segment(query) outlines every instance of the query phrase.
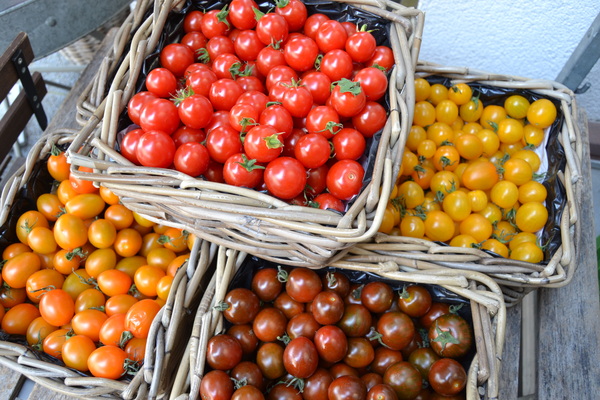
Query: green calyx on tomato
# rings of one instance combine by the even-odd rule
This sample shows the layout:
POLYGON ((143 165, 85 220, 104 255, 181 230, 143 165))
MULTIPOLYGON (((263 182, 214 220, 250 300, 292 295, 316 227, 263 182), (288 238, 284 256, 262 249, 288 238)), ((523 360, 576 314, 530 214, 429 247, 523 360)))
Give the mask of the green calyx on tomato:
POLYGON ((231 26, 228 20, 227 19, 229 13, 228 6, 229 5, 225 5, 217 15, 216 15, 218 22, 221 22, 227 25, 228 29, 231 26))
POLYGON ((338 86, 340 90, 340 93, 350 93, 355 96, 359 95, 362 91, 360 84, 360 82, 354 82, 346 78, 342 78, 341 80, 332 83, 332 91, 335 86, 338 86))
POLYGON ((256 165, 257 160, 255 159, 248 159, 246 155, 242 153, 242 156, 243 162, 237 162, 237 163, 249 172, 250 172, 256 169, 265 169, 265 167, 261 165, 256 165))
POLYGON ((443 331, 438 327, 436 327, 436 330, 437 336, 431 341, 439 343, 441 346, 441 352, 442 354, 444 350, 448 344, 460 344, 460 341, 456 338, 448 331, 443 331))

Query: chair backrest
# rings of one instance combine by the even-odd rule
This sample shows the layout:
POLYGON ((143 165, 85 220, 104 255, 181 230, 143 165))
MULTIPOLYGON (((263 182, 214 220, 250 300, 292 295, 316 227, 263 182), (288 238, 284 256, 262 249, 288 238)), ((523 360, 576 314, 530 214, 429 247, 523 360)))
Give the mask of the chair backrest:
POLYGON ((35 114, 42 131, 47 125, 47 120, 41 102, 47 91, 44 80, 39 72, 30 73, 28 67, 34 58, 33 50, 26 33, 20 32, 0 57, 0 101, 4 101, 15 84, 20 80, 22 89, 10 106, 0 121, 0 162, 2 162, 10 152, 13 144, 24 129, 31 117, 35 114))

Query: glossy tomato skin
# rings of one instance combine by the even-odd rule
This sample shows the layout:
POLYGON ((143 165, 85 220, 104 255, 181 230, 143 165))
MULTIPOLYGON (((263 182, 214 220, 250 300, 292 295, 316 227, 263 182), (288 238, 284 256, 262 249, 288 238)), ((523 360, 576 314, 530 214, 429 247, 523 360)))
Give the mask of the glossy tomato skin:
POLYGON ((377 322, 377 330, 382 336, 381 341, 390 348, 396 350, 401 350, 411 342, 415 334, 415 329, 414 324, 408 315, 401 312, 390 311, 383 314, 377 322))
POLYGON ((391 365, 386 371, 383 377, 383 383, 384 383, 392 387, 399 399, 405 399, 407 400, 416 398, 422 387, 422 379, 418 370, 412 366, 409 362, 404 361, 391 365))
POLYGON ((341 361, 346 355, 348 348, 348 341, 345 333, 338 327, 334 325, 326 325, 317 330, 314 337, 314 342, 320 357, 327 362, 334 363, 341 361))
POLYGON ((327 391, 329 386, 333 380, 333 378, 329 372, 329 371, 324 368, 318 368, 315 373, 305 380, 305 386, 302 395, 305 400, 326 400, 328 395, 327 396, 327 391))
POLYGON ((170 100, 159 98, 147 101, 144 105, 139 116, 140 127, 145 131, 160 131, 170 135, 180 126, 180 120, 177 108, 170 100))
POLYGON ((313 374, 317 368, 319 361, 319 356, 316 348, 313 342, 307 338, 302 336, 296 338, 289 342, 284 351, 283 358, 284 367, 292 375, 299 378, 307 378, 313 374))
POLYGON ((432 304, 432 296, 424 286, 416 285, 410 285, 403 290, 398 300, 398 304, 401 311, 414 318, 420 318, 428 312, 432 304))
POLYGON ((449 358, 442 358, 431 365, 428 377, 431 387, 438 393, 445 396, 451 396, 459 394, 463 390, 466 385, 467 379, 467 374, 463 366, 456 360, 449 358))
POLYGON ((223 177, 225 182, 231 185, 250 188, 254 188, 261 184, 264 174, 264 166, 257 164, 255 159, 249 159, 247 155, 243 153, 238 153, 230 156, 226 161, 223 167, 223 177))
POLYGON ((234 392, 234 387, 233 382, 225 371, 218 370, 213 370, 204 375, 201 381, 200 388, 200 394, 202 399, 211 400, 229 400, 234 392))
POLYGON ((200 176, 207 170, 210 159, 209 153, 205 146, 200 143, 192 142, 182 144, 176 149, 173 162, 175 169, 193 177, 200 176))
POLYGON ((296 315, 289 320, 287 324, 286 331, 288 335, 291 339, 302 336, 313 340, 315 333, 321 326, 315 319, 312 313, 308 312, 304 312, 296 315))
POLYGON ((256 294, 249 289, 241 288, 237 288, 229 291, 223 300, 227 305, 227 309, 223 313, 224 317, 230 322, 234 324, 249 324, 256 316, 260 309, 260 301, 256 294))
POLYGON ((328 398, 331 400, 361 400, 366 398, 367 392, 366 386, 360 378, 354 376, 346 375, 335 379, 330 385, 328 391, 328 398))
POLYGON ((321 279, 315 271, 307 268, 295 268, 289 273, 285 288, 290 297, 295 300, 302 303, 307 303, 313 300, 317 294, 321 291, 322 287, 321 279))
POLYGON ((465 319, 458 315, 450 313, 441 316, 436 319, 429 329, 429 339, 431 347, 439 356, 444 357, 458 358, 466 354, 471 348, 473 341, 473 336, 471 328, 465 319), (452 336, 447 339, 446 336, 452 336))
POLYGON ((243 354, 241 344, 233 337, 226 334, 219 334, 209 339, 207 346, 206 359, 211 368, 225 371, 234 368, 241 360, 243 354))
POLYGON ((278 337, 284 335, 286 328, 287 320, 283 312, 276 308, 272 307, 268 307, 261 310, 254 319, 253 324, 253 329, 255 334, 258 339, 264 342, 271 342, 276 341, 278 337))
POLYGON ((116 380, 125 374, 124 364, 127 357, 126 352, 117 346, 107 345, 94 350, 90 355, 87 361, 88 368, 93 376, 116 380))
POLYGON ((341 200, 350 200, 360 192, 365 172, 361 164, 353 160, 341 160, 332 165, 327 175, 327 187, 329 192, 341 200))
POLYGON ((288 65, 297 71, 306 71, 314 67, 314 63, 319 52, 318 46, 314 40, 307 36, 301 35, 288 40, 284 49, 284 56, 288 65))
POLYGON ((243 149, 239 133, 227 123, 227 125, 219 126, 208 132, 207 141, 206 146, 209 152, 211 159, 219 163, 224 164, 228 158, 237 153, 241 153, 243 149))
POLYGON ((269 163, 266 168, 264 174, 264 178, 267 188, 273 195, 282 199, 291 199, 297 196, 304 190, 306 183, 306 171, 303 165, 296 159, 289 157, 279 157, 269 163))
POLYGON ((141 165, 150 167, 165 168, 169 167, 173 162, 174 157, 176 150, 174 140, 168 135, 161 131, 147 131, 139 140, 136 149, 136 156, 141 165))
POLYGON ((283 356, 284 350, 282 346, 274 342, 268 342, 260 346, 257 352, 256 358, 256 362, 266 379, 277 379, 285 374, 285 369, 283 361, 283 356))
POLYGON ((132 305, 127 312, 126 317, 125 326, 136 338, 146 338, 148 334, 151 324, 154 318, 159 311, 161 306, 153 300, 149 299, 145 299, 137 302, 132 305))
POLYGON ((283 285, 278 279, 278 271, 274 268, 264 268, 259 270, 253 275, 252 282, 252 290, 262 301, 266 302, 273 301, 278 296, 282 289, 283 285))

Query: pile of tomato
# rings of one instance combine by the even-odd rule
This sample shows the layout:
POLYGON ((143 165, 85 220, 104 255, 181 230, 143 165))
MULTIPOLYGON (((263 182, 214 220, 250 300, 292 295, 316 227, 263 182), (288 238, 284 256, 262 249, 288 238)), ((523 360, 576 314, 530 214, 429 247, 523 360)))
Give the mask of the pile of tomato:
POLYGON ((92 182, 78 179, 71 175, 65 154, 55 147, 46 164, 49 173, 56 181, 53 188, 35 198, 36 208, 15 216, 17 241, 6 246, 2 253, 2 272, 0 280, 0 317, 2 333, 18 343, 26 340, 28 345, 62 362, 65 366, 100 377, 118 379, 136 371, 144 360, 147 337, 152 321, 168 297, 176 271, 188 258, 194 237, 181 230, 158 225, 125 208, 110 190, 95 187, 92 182))
POLYGON ((398 179, 381 228, 382 232, 443 242, 459 247, 474 247, 488 250, 505 257, 535 263, 541 262, 544 257, 544 244, 539 242, 538 235, 548 222, 548 211, 545 205, 547 190, 542 181, 546 178, 541 171, 541 146, 545 140, 545 131, 556 121, 557 109, 553 102, 545 98, 529 99, 520 94, 506 94, 499 104, 484 104, 479 93, 466 83, 458 83, 449 87, 420 78, 416 80, 416 99, 413 124, 408 136, 398 179))
POLYGON ((181 39, 162 48, 159 55, 159 65, 147 73, 143 90, 134 95, 128 103, 127 114, 133 124, 120 143, 120 153, 137 165, 175 169, 194 177, 262 191, 289 202, 344 211, 344 202, 360 193, 365 172, 362 162, 369 140, 386 124, 387 112, 382 103, 388 84, 387 73, 395 62, 390 47, 379 45, 367 26, 359 27, 349 22, 338 22, 321 13, 310 14, 301 0, 279 0, 273 10, 263 13, 254 0, 233 0, 223 8, 209 11, 190 10, 183 21, 181 39))
POLYGON ((200 393, 203 400, 256 399, 327 399, 331 400, 420 399, 464 399, 467 375, 463 365, 473 353, 473 332, 471 326, 457 311, 462 306, 451 306, 439 297, 433 297, 426 285, 387 283, 381 279, 369 280, 362 283, 352 280, 341 270, 333 270, 319 275, 314 269, 262 267, 253 274, 250 286, 230 289, 221 304, 215 306, 222 311, 228 326, 227 330, 210 338, 206 350, 207 371, 201 380, 200 393))

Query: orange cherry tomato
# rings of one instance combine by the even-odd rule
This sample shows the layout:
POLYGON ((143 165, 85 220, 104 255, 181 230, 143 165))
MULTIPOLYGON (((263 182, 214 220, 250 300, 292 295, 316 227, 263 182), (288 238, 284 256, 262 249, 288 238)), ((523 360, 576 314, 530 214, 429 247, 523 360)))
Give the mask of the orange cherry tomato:
POLYGON ((447 214, 442 211, 432 211, 428 213, 424 222, 425 230, 425 235, 431 240, 444 242, 450 240, 454 235, 455 230, 454 221, 447 214))
POLYGON ((129 291, 133 282, 132 281, 131 277, 124 272, 116 269, 109 269, 99 274, 97 278, 97 282, 100 290, 108 296, 113 296, 121 294, 127 294, 129 291))
POLYGON ((84 220, 97 217, 104 209, 106 204, 100 195, 95 193, 86 193, 75 196, 66 203, 65 208, 66 212, 76 216, 84 220))
POLYGON ((62 350, 62 357, 64 364, 68 367, 76 369, 82 372, 87 372, 89 369, 87 363, 88 358, 96 348, 96 346, 92 339, 83 335, 76 335, 67 339, 63 345, 62 350))
POLYGON ((61 328, 49 333, 43 340, 42 347, 43 351, 47 354, 62 361, 62 347, 63 345, 71 335, 69 335, 70 330, 61 328))
POLYGON ((448 99, 460 106, 468 102, 472 99, 473 92, 471 88, 468 84, 464 83, 458 83, 451 86, 448 91, 448 99))
POLYGON ((161 306, 153 300, 149 299, 145 299, 139 301, 131 306, 126 315, 125 327, 129 331, 137 338, 146 338, 153 320, 160 310, 161 306))
POLYGON ((93 309, 88 309, 77 313, 73 316, 71 322, 74 332, 78 335, 85 335, 95 342, 99 341, 99 337, 100 329, 108 317, 104 312, 93 309))
POLYGON ((41 266, 40 261, 40 257, 36 254, 32 252, 27 252, 18 255, 8 260, 4 265, 2 269, 2 278, 11 288, 26 288, 27 279, 34 273, 39 270, 41 266))
POLYGON ((37 307, 29 303, 22 303, 16 305, 8 310, 5 313, 1 323, 1 328, 5 333, 13 335, 26 335, 29 326, 36 318, 40 317, 40 313, 37 307))
POLYGON ((69 323, 75 313, 75 304, 69 293, 61 289, 56 289, 45 292, 41 298, 39 304, 40 315, 50 324, 56 326, 61 326, 69 323))
POLYGON ((138 290, 144 295, 150 297, 155 297, 157 294, 156 287, 161 278, 165 276, 166 274, 164 270, 158 267, 154 267, 146 265, 139 268, 136 272, 134 276, 134 282, 138 290))
POLYGON ((100 186, 99 191, 99 193, 102 198, 105 202, 107 204, 111 205, 118 204, 120 201, 119 197, 116 195, 109 189, 104 186, 100 186))
POLYGON ((24 244, 28 244, 27 237, 31 231, 35 227, 42 227, 49 228, 49 224, 46 218, 42 213, 38 211, 32 210, 24 213, 18 218, 17 223, 16 231, 18 239, 24 244))
POLYGON ((119 231, 130 227, 134 220, 133 214, 131 211, 121 204, 110 205, 105 211, 104 214, 104 218, 112 222, 117 230, 119 231))
POLYGON ((462 184, 470 190, 487 190, 492 188, 499 180, 499 176, 495 166, 492 162, 480 159, 469 164, 463 173, 462 178, 462 184))
POLYGON ((63 213, 62 209, 63 205, 58 196, 54 194, 48 193, 42 193, 36 200, 37 210, 43 214, 45 218, 49 221, 56 221, 59 215, 63 213))
POLYGON ((554 123, 557 115, 557 111, 556 107, 552 101, 545 99, 540 99, 533 102, 528 109, 527 114, 527 119, 529 123, 539 128, 543 129, 548 127, 554 123))
POLYGON ((2 254, 2 256, 3 260, 7 260, 14 257, 14 256, 27 252, 31 252, 31 250, 29 246, 23 243, 19 242, 17 243, 13 243, 7 246, 4 250, 2 254))
POLYGON ((34 227, 29 234, 27 238, 27 243, 30 248, 35 252, 41 254, 46 254, 55 253, 57 249, 57 244, 55 240, 53 231, 48 228, 39 226, 41 227, 34 227))
POLYGON ((99 337, 101 342, 105 345, 120 346, 122 339, 122 335, 125 331, 125 314, 120 313, 111 316, 105 320, 100 329, 99 337))
POLYGON ((40 316, 33 320, 28 327, 26 334, 26 340, 30 346, 41 347, 44 340, 49 334, 57 330, 58 327, 51 325, 40 316))
POLYGON ((507 114, 505 109, 501 106, 495 105, 489 105, 485 106, 479 121, 484 129, 489 129, 495 131, 499 123, 503 120, 507 118, 507 114))
POLYGON ((188 232, 177 228, 169 228, 162 234, 159 240, 159 243, 163 244, 165 248, 169 249, 177 253, 187 250, 187 238, 189 234, 188 232))
POLYGON ((119 230, 115 239, 114 246, 115 251, 119 256, 124 257, 130 257, 134 256, 138 253, 141 248, 142 244, 142 237, 139 232, 135 230, 130 228, 119 230))
MULTIPOLYGON (((87 180, 81 178, 77 178, 72 173, 69 178, 74 191, 80 194, 91 193, 97 193, 99 189, 94 185, 93 181, 87 180)), ((93 172, 93 168, 83 167, 79 167, 78 170, 80 172, 89 173, 93 172)))
POLYGON ((75 301, 75 313, 78 313, 87 309, 94 308, 99 308, 104 306, 106 302, 106 298, 104 293, 97 289, 92 288, 85 290, 78 295, 75 301))
POLYGON ((132 280, 136 270, 140 267, 148 264, 146 258, 142 256, 137 255, 135 256, 122 258, 117 264, 115 269, 125 272, 132 280))
POLYGON ((91 374, 96 377, 116 380, 125 374, 125 362, 127 358, 126 352, 122 349, 116 346, 107 345, 96 349, 90 355, 88 359, 88 367, 91 374))
POLYGON ((143 338, 136 338, 134 337, 128 341, 124 349, 129 359, 137 362, 141 362, 145 359, 146 345, 147 339, 143 338))
POLYGON ((69 179, 70 173, 70 165, 67 161, 66 154, 57 147, 53 146, 51 153, 47 161, 47 169, 50 174, 55 181, 61 182, 69 179))
POLYGON ((59 217, 54 226, 53 231, 56 242, 62 249, 71 250, 83 246, 88 240, 88 235, 87 228, 82 219, 70 214, 64 214, 59 217))
POLYGON ((64 205, 71 199, 80 194, 74 190, 69 179, 64 181, 62 181, 58 187, 56 194, 62 204, 64 205))
POLYGON ((32 274, 27 280, 26 287, 27 296, 32 303, 39 303, 42 296, 48 291, 61 288, 64 282, 64 276, 56 270, 48 269, 42 269, 32 274))
POLYGON ((116 295, 111 297, 106 301, 105 308, 106 313, 109 317, 119 313, 124 314, 130 309, 132 305, 138 302, 138 299, 128 294, 121 295, 116 295))

